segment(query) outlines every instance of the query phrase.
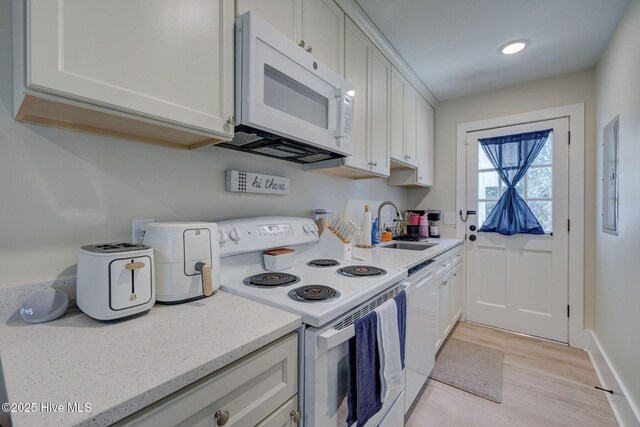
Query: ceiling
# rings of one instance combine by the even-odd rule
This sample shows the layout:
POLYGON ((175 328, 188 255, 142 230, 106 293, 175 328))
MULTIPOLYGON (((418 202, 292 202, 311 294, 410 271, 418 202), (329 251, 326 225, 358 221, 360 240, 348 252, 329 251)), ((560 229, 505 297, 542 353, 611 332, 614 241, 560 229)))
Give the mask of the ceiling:
POLYGON ((630 0, 365 0, 355 0, 438 99, 444 100, 594 67, 630 0), (524 51, 510 56, 499 54, 499 48, 509 41, 523 39, 530 43, 524 51))

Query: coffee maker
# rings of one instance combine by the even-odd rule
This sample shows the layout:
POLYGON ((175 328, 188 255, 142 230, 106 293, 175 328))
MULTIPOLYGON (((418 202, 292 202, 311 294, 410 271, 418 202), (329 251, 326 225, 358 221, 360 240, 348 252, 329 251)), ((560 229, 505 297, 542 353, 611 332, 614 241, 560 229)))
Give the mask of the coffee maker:
POLYGON ((442 214, 440 210, 428 210, 427 215, 429 223, 429 238, 441 238, 439 231, 438 223, 441 219, 442 214))

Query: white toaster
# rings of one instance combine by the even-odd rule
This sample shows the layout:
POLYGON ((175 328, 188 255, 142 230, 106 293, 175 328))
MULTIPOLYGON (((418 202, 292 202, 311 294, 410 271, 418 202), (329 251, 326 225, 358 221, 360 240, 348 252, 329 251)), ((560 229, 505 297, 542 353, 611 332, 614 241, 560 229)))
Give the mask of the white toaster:
POLYGON ((213 223, 198 222, 190 223, 164 222, 156 222, 145 225, 143 242, 155 250, 156 287, 156 301, 163 303, 179 303, 210 296, 220 287, 220 263, 217 225, 213 223))
POLYGON ((155 302, 154 254, 152 248, 142 245, 118 242, 87 245, 81 247, 78 260, 77 283, 77 304, 82 311, 91 317, 100 320, 112 320, 136 314, 149 310, 155 302))

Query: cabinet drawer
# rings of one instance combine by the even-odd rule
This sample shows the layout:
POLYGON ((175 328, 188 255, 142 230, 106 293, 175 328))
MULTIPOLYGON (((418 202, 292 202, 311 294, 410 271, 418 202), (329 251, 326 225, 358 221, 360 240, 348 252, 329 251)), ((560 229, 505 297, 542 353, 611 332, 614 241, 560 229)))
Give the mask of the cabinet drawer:
POLYGON ((296 394, 298 382, 297 364, 298 340, 297 334, 293 333, 223 369, 175 393, 122 421, 117 425, 126 426, 209 426, 216 425, 215 415, 217 411, 228 411, 229 418, 225 426, 254 426, 263 420, 296 394))

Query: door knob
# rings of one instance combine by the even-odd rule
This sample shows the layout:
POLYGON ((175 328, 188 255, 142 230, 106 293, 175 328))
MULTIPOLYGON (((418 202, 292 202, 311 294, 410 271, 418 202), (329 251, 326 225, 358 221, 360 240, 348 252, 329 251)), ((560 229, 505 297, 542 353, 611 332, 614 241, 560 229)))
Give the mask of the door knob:
POLYGON ((214 415, 214 417, 216 421, 217 426, 223 426, 228 422, 229 418, 229 412, 226 410, 218 410, 214 415))
POLYGON ((294 423, 299 423, 301 419, 301 412, 298 410, 292 410, 290 414, 291 417, 294 423))
POLYGON ((473 234, 469 236, 469 240, 473 242, 474 240, 475 242, 477 238, 475 234, 474 236, 473 234))

